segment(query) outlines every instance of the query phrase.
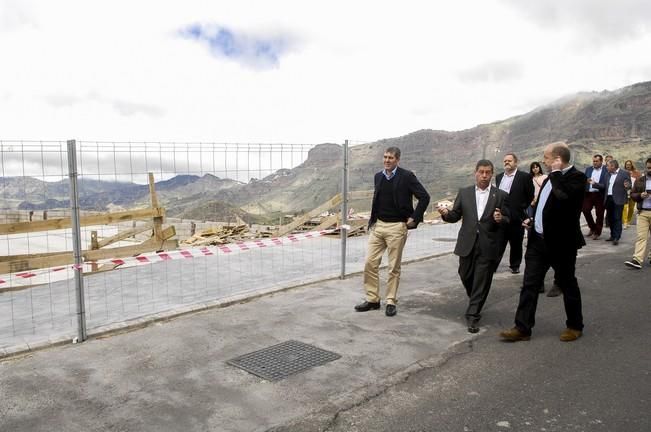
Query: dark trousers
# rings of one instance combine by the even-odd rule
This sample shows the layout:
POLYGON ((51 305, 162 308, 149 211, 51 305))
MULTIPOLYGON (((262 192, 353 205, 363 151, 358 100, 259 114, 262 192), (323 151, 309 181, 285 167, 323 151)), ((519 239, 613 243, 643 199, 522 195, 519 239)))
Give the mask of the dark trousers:
MULTIPOLYGON (((538 289, 543 284, 546 274, 550 267, 555 270, 555 280, 562 292, 566 316, 566 326, 573 329, 583 330, 583 322, 581 296, 577 280, 575 276, 576 254, 576 249, 563 245, 561 250, 550 250, 545 243, 543 238, 532 229, 529 234, 527 249, 525 255, 525 268, 523 285, 515 318, 515 326, 526 334, 531 334, 531 330, 535 324, 535 316, 539 294, 538 289)), ((568 239, 569 243, 574 239, 568 239)))
POLYGON ((597 192, 586 192, 583 203, 582 211, 584 216, 591 231, 596 235, 600 236, 602 232, 604 220, 604 212, 605 208, 604 201, 604 194, 597 192), (592 209, 595 208, 596 218, 596 222, 592 215, 592 209))
POLYGON ((481 318, 481 311, 489 293, 492 282, 493 276, 497 263, 495 259, 487 259, 481 252, 479 242, 477 237, 472 251, 467 257, 459 257, 459 268, 458 273, 469 298, 469 303, 465 315, 468 322, 477 321, 481 318))
POLYGON ((511 222, 504 231, 504 236, 501 243, 498 264, 501 260, 508 243, 510 246, 509 267, 516 269, 520 267, 522 260, 523 249, 524 229, 521 221, 517 220, 518 221, 511 222))
POLYGON ((621 237, 622 231, 622 223, 623 205, 619 205, 615 204, 612 195, 607 197, 606 204, 606 213, 609 221, 610 229, 611 234, 610 237, 618 241, 621 237))

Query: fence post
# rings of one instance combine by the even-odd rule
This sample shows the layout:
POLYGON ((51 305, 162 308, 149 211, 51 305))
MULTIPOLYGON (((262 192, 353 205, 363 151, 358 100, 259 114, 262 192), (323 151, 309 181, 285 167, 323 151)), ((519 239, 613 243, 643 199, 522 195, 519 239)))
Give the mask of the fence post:
POLYGON ((349 165, 348 156, 348 140, 345 140, 343 147, 343 163, 342 186, 341 197, 342 195, 340 232, 341 238, 341 270, 340 279, 345 279, 346 271, 346 253, 348 230, 347 220, 348 208, 348 163, 349 165))
POLYGON ((71 226, 72 230, 73 252, 75 267, 74 275, 76 291, 76 300, 77 312, 78 332, 77 341, 81 342, 87 339, 86 327, 85 306, 85 300, 83 280, 82 252, 80 226, 79 201, 77 183, 77 175, 76 140, 67 140, 68 165, 70 192, 71 226))

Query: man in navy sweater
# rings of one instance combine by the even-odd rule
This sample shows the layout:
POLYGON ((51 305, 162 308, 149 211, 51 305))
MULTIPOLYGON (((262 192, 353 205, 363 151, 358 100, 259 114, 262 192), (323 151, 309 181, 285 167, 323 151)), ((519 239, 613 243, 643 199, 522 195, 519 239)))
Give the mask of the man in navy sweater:
POLYGON ((430 196, 412 172, 398 166, 401 153, 398 147, 390 147, 385 150, 383 158, 384 169, 376 174, 374 180, 375 184, 369 228, 368 249, 363 278, 366 295, 366 301, 355 306, 357 313, 380 309, 379 280, 379 268, 384 251, 388 249, 388 274, 386 301, 386 316, 396 316, 397 292, 400 278, 402 254, 407 237, 407 231, 416 227, 423 219, 424 212, 429 203, 430 196), (415 210, 413 206, 414 196, 419 201, 415 210))

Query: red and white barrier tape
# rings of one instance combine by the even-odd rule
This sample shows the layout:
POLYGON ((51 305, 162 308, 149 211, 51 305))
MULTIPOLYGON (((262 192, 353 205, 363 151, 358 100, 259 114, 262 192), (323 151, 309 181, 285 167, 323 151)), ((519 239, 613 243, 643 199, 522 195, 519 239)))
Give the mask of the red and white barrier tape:
MULTIPOLYGON (((302 240, 319 237, 334 232, 334 228, 329 230, 315 231, 287 235, 286 237, 257 239, 244 242, 238 242, 216 246, 208 246, 197 248, 192 248, 154 253, 144 254, 133 257, 120 258, 98 261, 98 265, 111 263, 117 265, 122 265, 133 264, 137 265, 144 264, 149 264, 171 260, 186 259, 216 255, 223 255, 263 248, 292 244, 296 243, 302 240)), ((16 273, 9 275, 9 279, 14 278, 28 279, 51 272, 57 272, 68 269, 74 269, 79 270, 84 267, 76 265, 59 267, 16 273)), ((10 280, 0 279, 0 286, 10 280)))

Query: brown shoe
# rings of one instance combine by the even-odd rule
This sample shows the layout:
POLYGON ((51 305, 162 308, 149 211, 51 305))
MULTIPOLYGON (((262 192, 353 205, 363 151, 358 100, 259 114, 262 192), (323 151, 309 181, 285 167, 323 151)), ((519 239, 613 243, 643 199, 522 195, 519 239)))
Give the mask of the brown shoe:
POLYGON ((568 328, 567 328, 561 333, 560 338, 560 340, 566 342, 574 341, 582 336, 582 331, 574 329, 568 328))
POLYGON ((592 237, 593 240, 598 240, 600 237, 600 235, 598 234, 594 234, 592 237))
POLYGON ((500 332, 500 337, 504 340, 509 342, 526 341, 530 340, 530 335, 526 334, 516 327, 500 332))

